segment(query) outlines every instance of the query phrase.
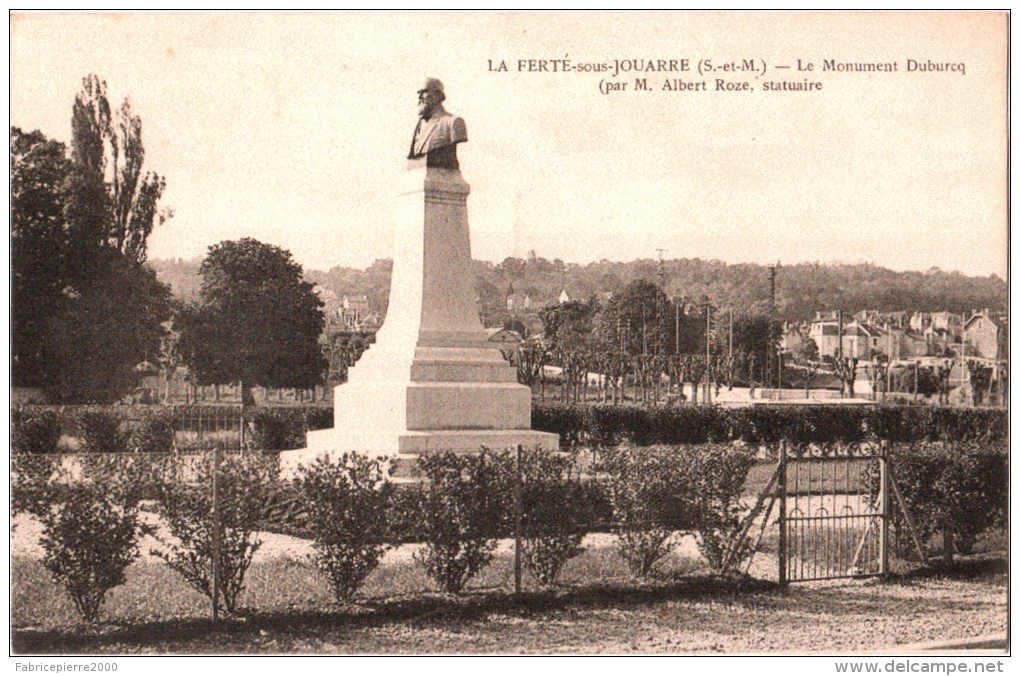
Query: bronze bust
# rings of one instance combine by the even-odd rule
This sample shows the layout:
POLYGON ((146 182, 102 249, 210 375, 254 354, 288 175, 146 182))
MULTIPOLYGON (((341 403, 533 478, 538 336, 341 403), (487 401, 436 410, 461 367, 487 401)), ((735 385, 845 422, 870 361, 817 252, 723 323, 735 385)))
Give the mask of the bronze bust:
POLYGON ((424 166, 452 169, 459 169, 456 151, 456 144, 468 141, 464 119, 453 115, 442 106, 445 96, 443 82, 431 77, 426 79, 424 87, 418 91, 419 99, 419 120, 415 129, 408 158, 408 169, 424 166))

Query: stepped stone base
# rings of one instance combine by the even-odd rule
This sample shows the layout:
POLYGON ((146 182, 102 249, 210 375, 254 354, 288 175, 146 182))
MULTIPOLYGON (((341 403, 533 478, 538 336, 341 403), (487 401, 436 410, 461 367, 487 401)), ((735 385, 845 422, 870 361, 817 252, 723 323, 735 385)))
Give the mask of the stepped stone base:
POLYGON ((350 370, 348 383, 334 387, 334 428, 308 433, 307 449, 284 452, 279 458, 285 475, 325 454, 331 457, 350 451, 393 458, 402 471, 412 465, 418 454, 440 451, 477 452, 484 446, 495 451, 519 445, 558 450, 558 435, 531 430, 531 389, 517 382, 516 369, 504 359, 497 345, 490 343, 478 317, 473 285, 466 200, 470 189, 458 170, 424 167, 407 172, 398 199, 391 295, 386 319, 376 337, 377 341, 350 370))

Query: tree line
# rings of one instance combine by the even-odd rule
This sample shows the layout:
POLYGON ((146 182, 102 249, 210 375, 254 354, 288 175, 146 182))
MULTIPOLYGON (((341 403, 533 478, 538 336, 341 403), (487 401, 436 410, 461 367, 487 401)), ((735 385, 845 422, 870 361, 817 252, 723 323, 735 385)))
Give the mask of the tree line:
MULTIPOLYGON (((764 309, 769 297, 768 267, 754 263, 734 264, 698 259, 677 259, 660 262, 646 259, 627 262, 600 261, 582 265, 534 256, 526 258, 508 258, 499 263, 471 261, 480 315, 486 327, 502 326, 511 319, 505 300, 512 284, 515 293, 528 296, 535 308, 555 304, 564 290, 572 300, 587 301, 593 296, 617 294, 632 282, 641 280, 661 286, 669 298, 685 298, 692 303, 708 297, 723 310, 764 309)), ((841 309, 848 315, 862 310, 924 312, 948 311, 965 315, 980 307, 1003 312, 1008 309, 1008 285, 996 275, 977 277, 939 270, 897 272, 871 264, 804 263, 780 266, 777 274, 776 313, 780 321, 797 322, 812 320, 816 311, 841 309)), ((326 271, 308 270, 305 278, 340 295, 367 296, 371 310, 386 314, 392 260, 380 259, 364 270, 339 266, 326 271)), ((189 295, 199 288, 197 273, 200 260, 152 262, 162 281, 172 282, 176 295, 189 295)))

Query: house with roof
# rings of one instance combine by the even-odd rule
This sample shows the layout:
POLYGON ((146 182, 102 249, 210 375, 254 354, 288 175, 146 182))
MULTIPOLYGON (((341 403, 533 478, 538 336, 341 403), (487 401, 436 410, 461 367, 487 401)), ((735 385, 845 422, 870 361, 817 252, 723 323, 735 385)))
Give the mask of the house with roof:
POLYGON ((507 311, 512 315, 523 314, 531 309, 531 299, 527 294, 523 295, 516 293, 512 281, 507 292, 506 303, 507 311))
POLYGON ((349 330, 353 331, 358 330, 360 322, 368 315, 370 308, 369 302, 366 295, 362 295, 352 296, 344 295, 341 300, 338 312, 338 316, 341 321, 349 330))
POLYGON ((972 349, 975 355, 983 358, 997 360, 1004 358, 1006 352, 1004 343, 1006 338, 1005 323, 999 318, 994 318, 986 308, 979 313, 975 314, 966 321, 963 326, 963 342, 972 349))
POLYGON ((524 338, 518 332, 504 327, 505 328, 494 328, 486 329, 489 342, 513 344, 521 342, 524 338))
POLYGON ((816 319, 811 324, 808 335, 818 347, 820 358, 826 356, 835 358, 839 356, 869 360, 874 352, 887 353, 889 349, 891 340, 886 330, 867 322, 855 320, 847 321, 845 316, 842 328, 842 340, 840 336, 840 324, 837 316, 833 317, 831 313, 816 313, 816 319))
POLYGON ((820 359, 826 356, 835 357, 839 352, 839 324, 837 320, 833 319, 822 319, 820 312, 811 324, 809 331, 809 338, 813 340, 818 348, 818 352, 820 359))

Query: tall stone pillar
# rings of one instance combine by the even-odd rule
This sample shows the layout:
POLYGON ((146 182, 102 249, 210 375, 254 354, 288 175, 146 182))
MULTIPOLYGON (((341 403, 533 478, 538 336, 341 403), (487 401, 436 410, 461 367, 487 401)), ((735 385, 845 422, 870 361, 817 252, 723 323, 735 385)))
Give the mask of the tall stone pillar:
POLYGON ((334 428, 309 433, 307 449, 280 454, 283 467, 309 461, 325 452, 358 451, 376 455, 415 454, 437 450, 476 452, 484 445, 495 450, 520 445, 558 449, 558 435, 530 430, 531 389, 517 382, 515 368, 505 361, 496 345, 489 342, 478 317, 471 271, 469 228, 466 203, 470 188, 457 169, 421 166, 406 173, 399 191, 393 272, 389 305, 385 322, 377 334, 376 342, 350 370, 348 383, 334 387, 334 428))

